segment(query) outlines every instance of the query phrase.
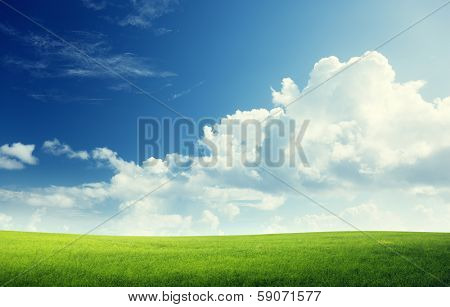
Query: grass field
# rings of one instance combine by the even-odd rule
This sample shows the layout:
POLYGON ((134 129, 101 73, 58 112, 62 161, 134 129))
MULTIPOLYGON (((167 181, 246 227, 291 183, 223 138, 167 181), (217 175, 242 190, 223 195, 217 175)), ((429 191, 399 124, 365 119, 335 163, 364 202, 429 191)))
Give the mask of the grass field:
POLYGON ((423 233, 371 232, 370 234, 382 243, 391 247, 441 280, 444 284, 409 263, 360 233, 353 232, 291 234, 243 236, 201 237, 133 237, 87 236, 54 256, 48 257, 55 251, 74 239, 77 235, 9 232, 0 232, 0 284, 4 283, 42 259, 47 258, 33 269, 13 280, 8 286, 444 286, 450 284, 450 233, 423 233))

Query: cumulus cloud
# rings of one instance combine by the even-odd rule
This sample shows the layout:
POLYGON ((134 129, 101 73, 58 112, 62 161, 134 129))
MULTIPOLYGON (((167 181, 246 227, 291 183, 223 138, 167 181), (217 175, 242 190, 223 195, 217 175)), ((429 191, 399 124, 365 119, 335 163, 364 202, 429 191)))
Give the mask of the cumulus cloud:
POLYGON ((11 145, 5 144, 0 147, 0 153, 6 156, 12 157, 17 159, 24 163, 28 164, 33 165, 37 163, 37 158, 32 155, 33 151, 34 151, 35 145, 25 145, 21 143, 14 143, 11 145))
POLYGON ((0 154, 0 169, 13 170, 23 169, 24 168, 24 164, 19 161, 12 159, 8 157, 2 156, 0 154))
MULTIPOLYGON (((335 178, 359 182, 362 178, 371 179, 376 178, 393 179, 396 171, 401 168, 412 169, 417 168, 433 155, 449 148, 450 141, 442 131, 447 131, 450 127, 450 97, 427 101, 418 92, 425 83, 420 80, 401 83, 395 80, 395 73, 385 56, 377 52, 370 52, 356 65, 326 83, 317 90, 306 95, 286 109, 286 115, 297 119, 308 118, 312 120, 303 146, 312 158, 311 163, 318 173, 329 180, 335 178)), ((342 63, 337 57, 327 57, 315 64, 306 87, 299 94, 295 83, 290 79, 284 79, 280 91, 272 91, 274 103, 283 104, 292 100, 295 95, 305 93, 347 66, 358 60, 358 56, 342 63)))
POLYGON ((277 104, 285 106, 291 103, 300 96, 300 91, 298 87, 295 83, 291 78, 283 78, 281 84, 281 89, 279 92, 272 88, 271 87, 272 93, 272 98, 274 103, 277 104))
POLYGON ((42 147, 44 151, 57 156, 64 155, 71 159, 77 159, 86 160, 90 157, 87 151, 74 151, 70 146, 66 144, 62 144, 59 140, 55 138, 54 140, 49 140, 45 141, 42 147))
MULTIPOLYGON (((0 200, 42 207, 56 206, 66 208, 100 208, 105 201, 124 212, 110 223, 105 232, 123 234, 175 234, 179 235, 217 233, 219 229, 227 231, 227 225, 257 219, 259 224, 246 232, 350 230, 349 226, 328 213, 306 213, 294 215, 286 212, 300 212, 306 207, 298 195, 257 167, 249 167, 242 163, 242 155, 252 158, 262 156, 261 165, 292 185, 318 196, 342 218, 365 230, 430 228, 420 222, 424 214, 439 229, 449 229, 442 216, 448 217, 444 185, 448 184, 448 176, 436 176, 450 171, 448 162, 442 163, 442 154, 450 150, 450 140, 443 131, 450 129, 450 97, 428 101, 419 94, 423 81, 397 82, 393 69, 386 58, 376 51, 365 55, 358 63, 293 104, 286 106, 293 100, 332 76, 341 69, 357 61, 358 57, 343 61, 335 57, 323 58, 315 64, 306 87, 301 90, 292 79, 283 78, 280 90, 272 89, 274 108, 238 111, 223 118, 214 126, 204 128, 204 136, 198 146, 215 147, 215 163, 206 166, 203 160, 212 159, 197 156, 180 157, 190 162, 183 169, 174 163, 181 155, 171 154, 162 159, 150 158, 141 165, 125 160, 109 148, 96 148, 88 156, 113 170, 112 178, 106 182, 72 187, 51 187, 26 191, 0 190, 0 200), (308 156, 310 167, 301 164, 296 153, 290 151, 289 139, 276 133, 275 129, 266 129, 275 120, 287 124, 293 120, 299 132, 303 119, 310 119, 311 123, 302 144, 308 156), (264 148, 268 143, 299 163, 274 167, 266 162, 264 148), (245 136, 242 129, 244 119, 262 123, 248 128, 254 131, 245 136), (138 203, 133 202, 158 187, 160 187, 138 203), (411 204, 411 197, 420 197, 420 203, 411 204), (373 190, 377 191, 378 202, 372 199, 373 190), (414 181, 414 177, 421 178, 420 182, 414 181), (259 132, 261 139, 255 137, 259 132)), ((74 150, 57 143, 56 148, 68 155, 74 150)))
MULTIPOLYGON (((183 185, 189 187, 180 190, 184 204, 198 203, 215 210, 227 218, 234 218, 242 213, 241 208, 276 211, 287 202, 288 189, 281 184, 276 188, 266 175, 257 169, 243 166, 240 160, 241 154, 256 155, 266 141, 276 142, 282 150, 288 144, 272 135, 267 135, 263 124, 260 128, 262 135, 262 144, 251 138, 243 138, 239 124, 228 132, 227 122, 235 120, 240 121, 250 119, 262 122, 269 116, 282 120, 293 119, 297 122, 311 118, 311 125, 305 137, 304 147, 312 161, 310 169, 298 163, 294 169, 283 166, 273 169, 278 175, 289 182, 327 191, 352 188, 369 183, 381 190, 388 186, 408 195, 411 186, 406 177, 398 181, 396 170, 402 167, 410 169, 419 168, 423 160, 450 146, 448 138, 437 131, 446 131, 450 123, 449 98, 426 101, 419 92, 424 83, 420 80, 400 83, 395 80, 395 72, 385 57, 378 52, 371 52, 346 72, 326 83, 320 91, 313 92, 285 109, 285 105, 359 58, 353 58, 345 62, 333 57, 322 59, 314 66, 307 86, 301 91, 292 79, 284 78, 281 91, 272 90, 274 103, 282 109, 239 111, 222 119, 215 127, 205 127, 205 139, 215 144, 217 151, 217 163, 211 168, 201 167, 194 158, 190 170, 183 175, 183 185)), ((407 222, 395 213, 369 202, 337 211, 340 216, 368 229, 402 229, 407 222)), ((301 225, 306 224, 305 229, 321 230, 346 229, 350 228, 334 217, 325 213, 304 216, 301 225)), ((161 171, 166 162, 161 161, 153 167, 161 171)), ((416 193, 434 193, 429 189, 415 189, 416 193)), ((435 167, 434 171, 439 173, 439 168, 435 167)), ((171 168, 166 164, 166 172, 171 168)))
POLYGON ((23 169, 27 163, 29 165, 34 165, 38 163, 38 159, 32 154, 36 146, 32 144, 26 145, 19 142, 10 145, 6 144, 0 146, 0 169, 6 169, 8 170, 23 169))

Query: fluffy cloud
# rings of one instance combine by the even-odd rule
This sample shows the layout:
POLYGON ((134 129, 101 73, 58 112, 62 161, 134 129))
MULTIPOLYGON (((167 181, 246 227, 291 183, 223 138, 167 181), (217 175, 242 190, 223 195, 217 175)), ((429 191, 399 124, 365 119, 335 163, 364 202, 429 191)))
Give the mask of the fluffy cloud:
POLYGON ((33 165, 37 163, 37 158, 32 155, 35 145, 25 145, 21 143, 15 143, 11 145, 6 144, 1 146, 0 149, 0 153, 7 156, 18 159, 19 160, 24 163, 28 164, 33 165))
POLYGON ((32 165, 37 164, 38 160, 37 158, 33 156, 35 145, 25 145, 19 142, 20 143, 14 143, 10 145, 9 144, 5 144, 0 147, 0 169, 6 169, 11 170, 24 168, 25 164, 32 165))
MULTIPOLYGON (((271 89, 275 108, 238 111, 225 117, 213 127, 204 127, 204 136, 199 145, 214 149, 215 157, 183 157, 172 153, 164 159, 150 158, 141 165, 123 159, 116 153, 107 148, 98 148, 86 155, 113 170, 110 181, 72 187, 52 187, 23 191, 0 190, 0 201, 20 203, 31 206, 79 209, 89 208, 110 213, 105 207, 124 210, 122 214, 105 226, 104 233, 131 234, 175 234, 180 235, 217 233, 254 220, 243 232, 260 232, 345 230, 352 229, 331 214, 314 212, 305 213, 308 203, 290 189, 257 167, 249 167, 242 163, 242 155, 252 159, 262 158, 261 165, 292 185, 320 198, 342 218, 362 229, 431 229, 421 222, 423 215, 440 230, 449 229, 443 218, 448 216, 444 185, 448 183, 449 177, 438 174, 450 173, 449 164, 442 159, 443 153, 450 152, 450 140, 442 131, 450 129, 450 98, 427 101, 419 94, 423 81, 399 82, 395 80, 395 72, 384 56, 373 51, 361 58, 352 58, 343 63, 335 57, 324 58, 315 64, 305 89, 301 89, 289 78, 282 79, 281 90, 271 89), (282 136, 271 126, 275 121, 287 125, 293 121, 299 133, 303 119, 310 119, 311 123, 302 143, 309 160, 310 167, 301 164, 297 153, 290 150, 289 136, 282 136), (287 161, 293 158, 297 163, 290 165, 272 166, 264 159, 272 152, 263 150, 268 144, 286 155, 287 161), (313 92, 309 91, 355 61, 360 61, 313 92), (261 124, 248 126, 249 134, 243 133, 242 121, 251 121, 261 124), (180 167, 175 161, 180 158, 187 160, 186 167, 180 167), (295 103, 289 104, 300 95, 304 95, 295 103), (372 200, 375 189, 377 200, 372 200), (215 162, 208 165, 207 159, 215 162), (148 195, 138 202, 143 195, 148 195)), ((68 146, 59 143, 46 146, 69 156, 75 152, 68 146)))
POLYGON ((272 98, 274 103, 279 105, 286 106, 290 104, 296 99, 301 96, 300 95, 300 91, 298 87, 295 83, 291 78, 283 78, 281 84, 281 89, 278 93, 275 89, 271 88, 272 92, 272 98))
POLYGON ((61 155, 65 155, 69 158, 73 159, 75 158, 79 159, 86 160, 90 157, 87 151, 74 151, 70 146, 66 144, 62 144, 58 139, 53 139, 55 140, 49 140, 45 141, 42 147, 44 151, 57 156, 61 155))
POLYGON ((19 161, 12 159, 8 157, 2 156, 0 154, 0 169, 12 170, 23 169, 24 167, 23 163, 22 163, 19 161))
MULTIPOLYGON (((188 170, 181 170, 175 167, 173 155, 169 155, 165 160, 150 158, 141 167, 132 162, 128 162, 122 159, 114 152, 106 148, 99 148, 93 151, 92 158, 106 162, 115 172, 107 188, 108 195, 121 203, 121 208, 127 208, 136 199, 164 183, 168 183, 138 203, 130 207, 126 215, 118 218, 117 225, 124 225, 128 223, 134 227, 133 231, 127 229, 127 233, 137 234, 140 226, 143 233, 150 233, 155 234, 157 230, 166 233, 161 229, 154 227, 154 222, 136 224, 131 219, 137 216, 143 217, 148 216, 164 219, 168 218, 176 220, 184 226, 189 224, 192 228, 185 233, 192 234, 207 233, 211 231, 217 232, 220 223, 219 214, 229 219, 233 219, 240 214, 239 206, 263 211, 274 210, 283 204, 285 198, 260 191, 254 187, 249 187, 253 184, 249 181, 246 189, 241 181, 232 180, 225 173, 221 178, 216 176, 216 171, 222 171, 220 166, 216 166, 212 169, 202 166, 198 159, 192 159, 192 164, 188 170), (188 212, 186 216, 179 215, 180 211, 188 212), (175 180, 170 180, 176 176, 175 180)), ((253 181, 259 177, 252 174, 253 181)))
MULTIPOLYGON (((304 140, 304 147, 311 164, 309 168, 298 162, 294 168, 283 165, 272 169, 262 158, 262 165, 292 184, 322 190, 324 196, 337 191, 372 185, 378 189, 397 189, 398 193, 410 194, 411 186, 408 177, 398 178, 400 168, 419 169, 422 162, 450 146, 450 142, 441 131, 446 131, 450 124, 450 98, 427 101, 418 93, 424 83, 420 80, 400 83, 395 80, 395 72, 384 56, 376 52, 370 52, 344 73, 326 83, 318 90, 305 95, 310 90, 337 72, 359 59, 355 57, 343 63, 335 57, 324 58, 314 66, 307 86, 302 90, 289 78, 283 79, 281 91, 272 90, 273 101, 278 107, 268 110, 239 111, 222 119, 215 127, 205 127, 203 142, 215 144, 217 162, 209 167, 203 166, 196 157, 191 157, 192 165, 153 202, 162 212, 165 208, 180 209, 175 203, 183 204, 183 211, 192 213, 194 223, 199 219, 204 222, 206 212, 221 215, 231 221, 243 213, 242 208, 264 211, 276 211, 286 204, 291 192, 282 184, 274 184, 273 179, 257 168, 246 167, 241 160, 243 153, 249 157, 256 157, 266 142, 270 141, 289 156, 288 142, 274 134, 269 134, 265 128, 269 121, 268 117, 286 122, 292 118, 297 124, 306 119, 312 120, 304 140), (264 123, 258 127, 262 136, 261 143, 249 133, 245 138, 240 125, 245 120, 254 120, 264 123), (303 98, 293 104, 287 105, 303 93, 303 98), (233 121, 238 123, 230 128, 229 123, 233 121)), ((158 177, 163 179, 174 170, 168 159, 141 166, 127 163, 110 152, 104 155, 118 171, 111 182, 119 191, 121 185, 129 183, 130 187, 122 191, 138 190, 137 186, 150 186, 150 178, 158 177)), ((398 214, 369 201, 336 211, 339 215, 365 229, 401 229, 407 222, 398 214)), ((301 218, 305 229, 321 230, 326 229, 349 229, 334 217, 324 213, 306 215, 301 218)), ((431 189, 415 188, 416 193, 432 193, 431 189)), ((272 223, 272 230, 283 226, 279 220, 272 223)), ((437 165, 433 171, 439 172, 437 165)))
MULTIPOLYGON (((299 93, 305 96, 287 107, 286 115, 297 119, 310 118, 311 122, 304 145, 309 155, 313 160, 311 164, 321 174, 348 180, 359 181, 361 177, 369 179, 386 175, 392 176, 398 168, 414 168, 434 155, 450 147, 450 139, 441 131, 447 131, 450 127, 450 97, 427 102, 418 92, 425 83, 419 80, 400 83, 395 80, 395 72, 384 56, 377 52, 371 52, 365 54, 360 62, 330 80, 318 89, 309 93, 309 91, 347 66, 361 59, 356 57, 344 62, 334 57, 325 58, 316 63, 306 87, 299 93)), ((298 88, 291 79, 283 79, 281 91, 273 91, 273 102, 280 104, 288 104, 298 92, 298 88)))

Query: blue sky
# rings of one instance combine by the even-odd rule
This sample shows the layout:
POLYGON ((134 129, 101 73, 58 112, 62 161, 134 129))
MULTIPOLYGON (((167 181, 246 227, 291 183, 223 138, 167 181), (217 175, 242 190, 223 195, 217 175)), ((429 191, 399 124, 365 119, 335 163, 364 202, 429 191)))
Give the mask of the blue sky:
MULTIPOLYGON (((283 104, 274 100, 271 87, 287 97, 291 94, 288 89, 282 93, 281 79, 289 77, 299 89, 305 88, 316 63, 321 59, 334 56, 343 63, 372 49, 444 3, 444 1, 347 1, 343 2, 319 1, 106 1, 82 0, 62 4, 57 1, 13 3, 17 9, 73 44, 100 62, 110 66, 126 78, 182 114, 195 119, 206 117, 221 118, 238 110, 269 109, 283 104)), ((74 150, 90 152, 96 148, 108 148, 129 163, 136 160, 136 123, 138 117, 145 116, 160 118, 177 116, 94 63, 84 60, 79 54, 12 10, 0 3, 1 81, 0 146, 18 143, 35 145, 32 155, 39 162, 31 163, 22 162, 24 167, 16 170, 0 169, 0 186, 4 193, 0 211, 8 221, 8 228, 51 231, 81 231, 131 199, 108 197, 100 202, 79 208, 75 206, 68 211, 50 206, 21 204, 19 198, 6 195, 9 191, 47 195, 51 187, 79 187, 87 183, 108 183, 124 169, 99 165, 98 159, 80 159, 50 154, 41 148, 45 141, 57 139, 74 150), (29 227, 34 215, 40 218, 40 227, 29 227), (70 215, 87 217, 70 223, 66 220, 70 215)), ((378 50, 395 72, 395 83, 402 84, 415 79, 427 81, 419 90, 424 101, 431 102, 449 95, 448 79, 450 46, 448 38, 449 19, 447 7, 378 50)), ((270 227, 276 231, 276 225, 294 223, 281 221, 293 214, 301 221, 310 211, 297 208, 293 195, 285 195, 285 204, 275 210, 250 212, 241 206, 239 219, 220 217, 223 212, 219 204, 193 209, 169 204, 155 219, 174 221, 187 227, 186 233, 203 233, 202 222, 210 223, 213 231, 233 232, 264 232, 270 227)), ((417 169, 405 171, 405 166, 382 161, 383 173, 364 186, 353 187, 353 197, 329 196, 335 187, 318 194, 332 206, 337 202, 348 201, 348 206, 334 208, 340 212, 361 206, 373 215, 378 200, 386 205, 397 203, 399 213, 413 199, 418 201, 411 207, 433 206, 432 211, 446 210, 446 191, 431 193, 440 198, 422 200, 408 195, 396 198, 379 183, 388 176, 390 180, 399 179, 392 174, 412 174, 424 166, 414 159, 417 169), (370 190, 375 186, 379 200, 370 195, 370 190)), ((430 157, 446 150, 443 140, 419 142, 430 157)), ((404 178, 406 183, 397 191, 436 188, 436 181, 422 182, 417 186, 404 178)), ((223 193, 232 193, 238 187, 245 196, 247 187, 218 182, 212 188, 220 188, 223 193)), ((328 167, 320 173, 332 172, 335 180, 340 179, 339 166, 328 167)), ((312 108, 309 113, 312 123, 330 120, 321 118, 312 108)), ((146 230, 142 233, 159 234, 173 233, 168 230, 146 230)), ((441 127, 437 115, 430 115, 432 126, 441 127)), ((447 230, 445 223, 436 220, 436 229, 447 230)), ((423 226, 405 225, 405 229, 418 229, 423 226)), ((364 173, 365 164, 361 163, 357 172, 364 173)), ((124 233, 141 233, 125 227, 124 233)), ((328 220, 320 212, 314 218, 328 220)), ((426 159, 423 155, 410 155, 417 159, 426 159)), ((279 196, 285 192, 276 191, 272 196, 279 196)), ((359 156, 352 162, 365 160, 359 156)), ((446 182, 439 181, 438 186, 445 186, 446 182)), ((324 188, 331 185, 320 181, 324 188)), ((234 210, 227 202, 224 207, 234 210)))

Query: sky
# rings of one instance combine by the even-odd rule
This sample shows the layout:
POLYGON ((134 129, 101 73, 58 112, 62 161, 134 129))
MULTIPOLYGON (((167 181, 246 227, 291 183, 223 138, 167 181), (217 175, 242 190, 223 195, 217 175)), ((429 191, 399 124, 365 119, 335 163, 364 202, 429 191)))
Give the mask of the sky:
MULTIPOLYGON (((189 235, 265 233, 343 230, 353 229, 350 225, 366 230, 450 231, 450 140, 445 133, 450 129, 449 42, 448 36, 450 4, 392 40, 387 41, 445 3, 441 0, 421 1, 233 1, 144 0, 108 1, 99 0, 49 1, 11 3, 13 10, 1 1, 0 16, 0 229, 54 232, 84 233, 118 211, 132 205, 94 233, 128 235, 189 235), (166 148, 139 164, 137 124, 139 118, 176 120, 181 115, 196 122, 207 117, 216 123, 199 131, 196 140, 200 147, 206 140, 216 145, 218 162, 212 167, 204 167, 197 155, 188 155, 189 167, 179 169, 173 162, 181 150, 166 148), (276 144, 277 149, 289 151, 285 140, 264 130, 269 114, 284 123, 292 120, 300 127, 304 120, 311 121, 301 142, 310 167, 298 162, 295 166, 263 164, 264 169, 244 166, 238 159, 242 153, 255 153, 255 139, 244 140, 238 126, 231 134, 227 132, 227 120, 260 121, 264 144, 276 144), (333 212, 337 217, 304 198, 298 191, 305 193, 333 212), (289 102, 319 85, 318 89, 290 106, 289 102), (132 203, 153 190, 152 194, 137 203, 132 203), (233 145, 230 151, 226 143, 230 137, 233 145)), ((167 131, 159 142, 171 141, 175 137, 167 131)))

